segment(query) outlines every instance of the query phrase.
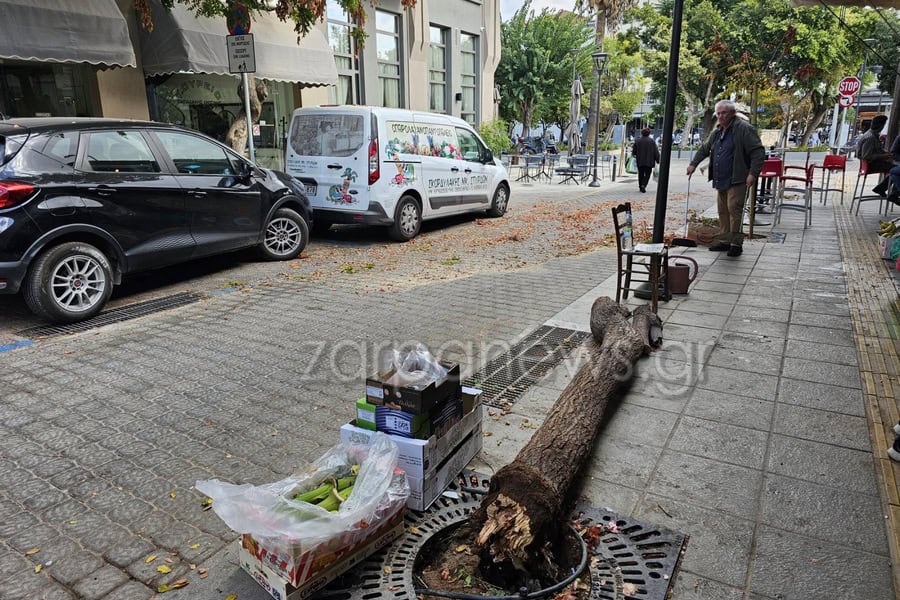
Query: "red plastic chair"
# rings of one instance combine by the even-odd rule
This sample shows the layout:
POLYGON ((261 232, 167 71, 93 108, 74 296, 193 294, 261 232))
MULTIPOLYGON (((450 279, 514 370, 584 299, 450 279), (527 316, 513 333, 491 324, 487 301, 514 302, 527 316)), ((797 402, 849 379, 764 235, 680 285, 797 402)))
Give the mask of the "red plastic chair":
POLYGON ((815 166, 810 164, 807 168, 803 177, 799 176, 783 175, 779 178, 779 192, 777 200, 774 223, 777 225, 780 222, 782 210, 786 209, 802 211, 805 213, 804 218, 804 229, 811 225, 813 183, 815 166), (802 192, 802 201, 798 202, 784 202, 784 196, 786 191, 795 192, 802 192))
MULTIPOLYGON (((781 158, 769 158, 765 160, 762 169, 758 178, 760 183, 758 196, 759 204, 770 204, 773 211, 776 198, 778 194, 779 180, 784 174, 784 164, 781 158)), ((757 213, 762 213, 766 212, 758 209, 757 213)))
POLYGON ((867 195, 864 194, 865 190, 866 180, 869 174, 880 174, 885 175, 889 173, 888 169, 869 170, 868 161, 860 159, 860 163, 858 177, 854 189, 854 194, 851 203, 850 212, 853 212, 854 202, 856 205, 856 210, 855 214, 858 214, 860 204, 865 201, 870 201, 879 200, 879 209, 878 214, 887 213, 887 208, 891 203, 886 201, 884 197, 875 194, 867 195), (884 203, 884 208, 881 207, 884 203))
POLYGON ((827 193, 835 191, 840 191, 841 195, 841 205, 843 205, 846 170, 846 156, 830 155, 826 155, 822 165, 816 165, 816 168, 822 169, 822 185, 814 190, 820 192, 820 202, 827 205, 827 193), (841 188, 830 188, 830 180, 833 172, 841 172, 841 188))

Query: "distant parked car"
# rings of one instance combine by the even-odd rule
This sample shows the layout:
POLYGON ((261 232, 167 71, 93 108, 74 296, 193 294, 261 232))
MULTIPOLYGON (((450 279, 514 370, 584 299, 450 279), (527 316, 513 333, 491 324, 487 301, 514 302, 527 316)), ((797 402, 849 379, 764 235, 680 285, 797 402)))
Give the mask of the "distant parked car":
POLYGON ((201 133, 159 123, 100 119, 45 118, 41 119, 13 119, 0 123, 0 295, 21 292, 33 313, 57 323, 83 320, 99 313, 124 274, 256 246, 263 257, 274 261, 296 258, 309 241, 311 211, 301 183, 283 173, 257 167, 225 146, 201 133))

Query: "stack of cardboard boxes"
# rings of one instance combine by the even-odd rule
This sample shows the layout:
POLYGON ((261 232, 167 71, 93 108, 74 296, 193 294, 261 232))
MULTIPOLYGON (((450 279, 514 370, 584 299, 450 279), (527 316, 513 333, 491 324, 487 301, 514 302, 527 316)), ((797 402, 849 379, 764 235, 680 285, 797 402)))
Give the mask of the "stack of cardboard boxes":
POLYGON ((400 449, 398 467, 406 472, 411 491, 407 506, 414 510, 425 511, 483 446, 482 425, 481 390, 460 386, 459 364, 443 363, 447 370, 447 377, 417 390, 388 383, 393 373, 389 371, 373 375, 366 380, 366 396, 357 401, 357 419, 341 427, 341 442, 367 443, 374 430, 389 434, 400 449))
MULTIPOLYGON (((389 384, 391 372, 376 374, 366 380, 366 396, 356 401, 357 419, 340 427, 341 442, 367 444, 377 430, 388 434, 399 448, 398 467, 405 472, 410 489, 406 507, 420 511, 425 510, 455 478, 483 446, 481 390, 460 386, 459 365, 444 363, 448 372, 446 378, 418 389, 389 384)), ((261 545, 248 534, 237 541, 240 565, 276 600, 300 600, 310 596, 349 569, 397 538, 403 530, 401 505, 376 527, 346 533, 328 543, 307 549, 300 539, 291 543, 289 552, 276 552, 261 545)))

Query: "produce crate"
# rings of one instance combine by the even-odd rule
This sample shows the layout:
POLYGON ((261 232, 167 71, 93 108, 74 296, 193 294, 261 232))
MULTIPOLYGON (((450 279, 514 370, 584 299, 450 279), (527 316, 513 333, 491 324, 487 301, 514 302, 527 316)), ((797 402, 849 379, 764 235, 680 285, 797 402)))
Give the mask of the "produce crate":
POLYGON ((241 568, 251 576, 276 600, 299 600, 308 597, 369 556, 389 544, 402 533, 404 504, 400 503, 396 507, 392 507, 393 513, 376 528, 354 530, 341 535, 326 543, 307 550, 299 549, 294 553, 278 553, 272 552, 248 534, 243 535, 236 541, 241 568))
MULTIPOLYGON (((421 480, 433 473, 437 468, 482 421, 483 415, 481 404, 482 391, 474 388, 463 388, 463 406, 469 406, 470 410, 457 422, 450 427, 443 436, 433 435, 426 440, 412 439, 394 435, 389 435, 399 448, 399 453, 397 466, 405 471, 408 479, 413 478, 421 480)), ((368 443, 374 432, 357 426, 355 421, 341 426, 341 443, 368 443)))

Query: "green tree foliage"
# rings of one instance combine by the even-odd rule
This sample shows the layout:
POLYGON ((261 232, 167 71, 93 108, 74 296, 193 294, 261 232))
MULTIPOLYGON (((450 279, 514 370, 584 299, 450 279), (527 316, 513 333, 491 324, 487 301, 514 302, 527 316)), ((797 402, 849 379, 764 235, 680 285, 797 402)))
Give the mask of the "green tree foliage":
MULTIPOLYGON (((501 91, 500 113, 505 120, 522 122, 526 136, 535 120, 557 123, 564 127, 568 119, 568 108, 574 72, 584 75, 590 72, 590 30, 585 28, 585 19, 571 13, 545 10, 536 16, 528 0, 509 20, 501 25, 501 59, 495 74, 495 80, 501 91)), ((589 88, 589 82, 585 79, 585 88, 589 88)))
POLYGON ((501 119, 496 119, 481 124, 479 128, 479 134, 484 141, 496 156, 511 149, 512 143, 508 131, 509 131, 507 122, 501 119))

